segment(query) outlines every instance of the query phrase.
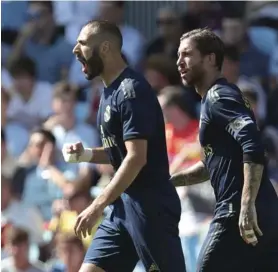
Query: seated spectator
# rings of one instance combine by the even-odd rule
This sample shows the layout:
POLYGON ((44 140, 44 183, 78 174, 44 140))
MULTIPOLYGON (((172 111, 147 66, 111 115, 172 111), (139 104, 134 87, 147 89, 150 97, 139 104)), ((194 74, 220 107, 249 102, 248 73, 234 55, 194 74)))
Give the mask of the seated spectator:
POLYGON ((70 234, 60 234, 57 236, 56 243, 56 249, 57 255, 59 262, 54 265, 50 271, 53 272, 78 272, 81 266, 85 256, 85 248, 80 240, 73 234, 69 235, 70 234))
POLYGON ((174 173, 190 166, 200 160, 200 145, 198 141, 198 137, 199 123, 196 117, 194 102, 192 106, 192 97, 179 87, 174 87, 170 86, 164 88, 161 92, 158 97, 164 114, 166 126, 166 136, 167 148, 170 164, 170 172, 174 173))
MULTIPOLYGON (((71 85, 64 82, 60 82, 55 86, 54 91, 52 105, 54 115, 45 122, 44 127, 52 132, 56 139, 57 149, 62 150, 64 144, 69 143, 82 142, 85 147, 96 147, 100 146, 99 136, 97 130, 84 122, 77 120, 75 114, 75 110, 77 99, 77 94, 75 89, 71 85)), ((93 165, 86 163, 82 163, 80 164, 67 164, 64 174, 66 178, 75 180, 81 187, 90 184, 93 178, 93 165)))
POLYGON ((1 225, 8 224, 25 229, 29 233, 30 237, 30 243, 41 244, 43 241, 43 221, 42 217, 39 212, 35 207, 25 205, 22 201, 16 199, 13 194, 13 189, 12 180, 11 180, 3 175, 1 175, 1 225))
POLYGON ((10 253, 11 257, 5 259, 1 261, 1 271, 4 272, 16 271, 37 272, 41 272, 46 271, 43 264, 37 261, 36 263, 31 263, 28 256, 29 252, 30 240, 28 232, 18 227, 13 227, 8 230, 7 235, 7 249, 10 253))
POLYGON ((54 83, 65 77, 73 59, 72 51, 72 47, 65 39, 55 24, 53 13, 52 1, 29 1, 27 16, 29 20, 22 28, 18 35, 10 53, 7 65, 11 67, 13 63, 24 55, 26 55, 34 61, 36 65, 36 73, 38 77, 38 80, 54 83))
POLYGON ((260 51, 254 45, 251 40, 248 36, 247 30, 247 26, 242 16, 234 15, 227 15, 223 18, 222 23, 221 38, 226 45, 232 45, 237 47, 240 53, 240 75, 244 75, 250 78, 257 79, 261 84, 264 79, 268 78, 269 70, 269 57, 260 51))
POLYGON ((11 121, 17 122, 23 125, 26 129, 31 130, 35 126, 40 125, 51 113, 52 86, 48 83, 39 81, 37 81, 36 69, 35 64, 32 60, 26 57, 23 57, 14 62, 12 66, 10 71, 12 76, 14 80, 14 87, 11 93, 11 98, 7 110, 7 116, 8 122, 11 121))
POLYGON ((170 7, 162 7, 158 12, 156 20, 159 36, 154 39, 154 40, 150 42, 146 49, 146 56, 149 57, 154 54, 164 54, 174 59, 176 59, 178 49, 181 35, 182 35, 182 26, 180 17, 179 12, 170 7))
POLYGON ((147 80, 152 87, 156 92, 158 94, 165 87, 169 85, 179 85, 180 83, 180 76, 177 70, 177 69, 175 61, 166 55, 160 54, 156 54, 158 55, 153 55, 151 56, 145 61, 144 66, 144 74, 147 80))
POLYGON ((7 122, 7 111, 10 101, 10 96, 6 90, 2 88, 1 95, 1 125, 4 135, 5 139, 7 143, 7 148, 8 152, 11 156, 15 158, 19 157, 26 147, 28 143, 29 137, 29 133, 27 129, 21 124, 18 122, 12 122, 14 121, 7 122))
MULTIPOLYGON (((74 234, 74 228, 77 217, 82 211, 90 205, 93 200, 90 194, 89 190, 76 190, 73 192, 66 193, 65 198, 68 203, 63 203, 64 200, 58 200, 53 203, 54 216, 50 222, 49 229, 55 233, 59 232, 60 233, 67 233, 74 234)), ((82 241, 85 247, 88 248, 96 231, 98 226, 102 221, 103 217, 100 217, 97 224, 93 227, 92 234, 82 239, 82 241)))
POLYGON ((28 146, 19 159, 19 165, 14 178, 14 191, 19 198, 27 205, 34 206, 39 209, 40 212, 45 222, 51 219, 51 207, 54 200, 62 197, 63 193, 59 188, 65 189, 69 182, 58 169, 62 169, 61 163, 57 162, 59 157, 55 153, 55 138, 52 133, 46 130, 40 128, 33 131, 31 134, 28 146))
POLYGON ((224 60, 222 68, 222 72, 229 82, 238 85, 240 89, 245 88, 253 89, 257 93, 258 97, 258 104, 257 113, 260 120, 264 121, 266 117, 266 96, 265 92, 260 83, 252 79, 240 74, 240 54, 238 48, 232 45, 230 46, 226 46, 225 49, 224 60))

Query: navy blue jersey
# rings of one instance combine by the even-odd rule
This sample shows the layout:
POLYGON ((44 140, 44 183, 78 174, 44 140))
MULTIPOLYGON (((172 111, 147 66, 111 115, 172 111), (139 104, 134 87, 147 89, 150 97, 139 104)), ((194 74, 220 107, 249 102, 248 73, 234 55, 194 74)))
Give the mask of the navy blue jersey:
POLYGON ((135 139, 145 139, 148 141, 147 162, 137 177, 127 191, 137 188, 147 189, 149 187, 160 187, 169 182, 169 169, 165 136, 165 126, 162 111, 154 91, 145 79, 141 75, 127 67, 120 76, 109 86, 102 93, 98 115, 98 125, 103 145, 109 155, 111 163, 116 171, 118 169, 126 155, 125 141, 135 139))
MULTIPOLYGON (((262 164, 266 163, 263 146, 261 138, 261 134, 258 128, 252 111, 248 102, 243 96, 237 86, 230 84, 223 77, 214 83, 203 98, 201 106, 200 127, 200 142, 204 150, 204 162, 209 172, 212 185, 214 189, 217 204, 216 208, 225 207, 227 203, 232 203, 235 208, 239 210, 244 179, 243 166, 243 162, 252 162, 262 164)), ((277 196, 271 183, 267 175, 265 166, 257 200, 258 207, 270 207, 272 202, 277 208, 277 196)))

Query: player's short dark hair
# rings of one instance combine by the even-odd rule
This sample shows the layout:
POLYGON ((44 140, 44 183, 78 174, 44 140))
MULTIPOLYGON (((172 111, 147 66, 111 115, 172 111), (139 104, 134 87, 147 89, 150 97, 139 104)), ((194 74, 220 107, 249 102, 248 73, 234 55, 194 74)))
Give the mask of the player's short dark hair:
POLYGON ((18 59, 13 62, 10 68, 10 74, 14 77, 16 77, 25 74, 25 75, 27 74, 33 78, 37 77, 36 76, 36 66, 33 60, 26 56, 24 56, 18 59))
POLYGON ((224 54, 225 58, 229 59, 230 60, 235 62, 239 62, 240 60, 240 53, 238 47, 233 45, 225 45, 224 54))
POLYGON ((196 118, 195 108, 195 104, 192 98, 181 86, 167 86, 161 90, 160 95, 163 95, 165 99, 165 106, 176 106, 179 108, 191 118, 196 118))
POLYGON ((29 1, 28 5, 29 3, 29 5, 34 4, 39 4, 44 6, 49 9, 50 13, 53 13, 53 5, 52 1, 29 1))
POLYGON ((216 64, 218 70, 221 70, 224 58, 224 45, 221 39, 211 30, 207 28, 199 28, 186 33, 181 37, 181 41, 188 38, 192 39, 195 43, 197 48, 203 56, 205 56, 211 54, 215 54, 216 64))
POLYGON ((91 27, 94 29, 94 33, 98 35, 105 35, 103 36, 114 38, 118 44, 119 48, 122 49, 123 41, 122 35, 120 30, 118 26, 115 24, 106 20, 91 20, 84 25, 84 27, 87 26, 91 27))
POLYGON ((52 132, 43 128, 40 127, 38 128, 33 129, 31 134, 35 134, 36 133, 41 134, 49 141, 54 145, 56 144, 56 139, 52 132))
POLYGON ((7 231, 7 237, 8 243, 16 245, 19 244, 24 243, 28 243, 29 241, 29 234, 26 230, 19 227, 13 226, 7 231))
POLYGON ((62 81, 57 83, 56 83, 54 87, 53 96, 54 98, 58 98, 62 99, 66 97, 71 96, 76 100, 77 100, 77 90, 73 85, 68 82, 64 81, 62 81))

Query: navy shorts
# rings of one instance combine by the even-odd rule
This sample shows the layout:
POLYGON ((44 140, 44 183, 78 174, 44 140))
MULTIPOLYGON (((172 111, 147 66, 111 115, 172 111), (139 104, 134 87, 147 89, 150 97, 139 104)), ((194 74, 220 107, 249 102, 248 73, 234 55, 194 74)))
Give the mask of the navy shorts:
POLYGON ((258 243, 255 247, 244 242, 240 235, 238 224, 238 216, 232 213, 215 217, 211 223, 209 231, 201 250, 198 260, 198 267, 197 272, 244 272, 274 272, 278 271, 278 231, 274 232, 270 235, 270 231, 265 231, 260 222, 258 222, 264 234, 263 236, 258 238, 258 243))
MULTIPOLYGON (((122 220, 115 216, 115 211, 106 217, 98 229, 85 257, 84 263, 92 263, 101 268, 107 272, 132 272, 140 258, 146 270, 146 271, 177 272, 185 272, 185 262, 182 250, 178 227, 178 220, 173 220, 169 217, 165 222, 165 216, 161 214, 154 218, 145 218, 140 212, 140 210, 133 209, 135 214, 127 213, 127 218, 122 220)), ((128 205, 130 208, 132 205, 128 205)))

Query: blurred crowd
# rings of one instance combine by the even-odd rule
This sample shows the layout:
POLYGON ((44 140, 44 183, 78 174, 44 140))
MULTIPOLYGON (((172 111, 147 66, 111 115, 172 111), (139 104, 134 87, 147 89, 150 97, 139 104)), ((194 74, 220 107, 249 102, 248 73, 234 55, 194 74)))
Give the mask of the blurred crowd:
MULTIPOLYGON (((1 231, 1 271, 28 271, 77 272, 94 234, 82 241, 74 236, 73 227, 77 216, 101 191, 114 173, 110 165, 76 164, 65 164, 61 152, 63 144, 80 141, 87 147, 96 147, 101 145, 96 126, 96 117, 102 85, 98 78, 89 83, 83 76, 80 63, 75 60, 72 52, 79 30, 86 21, 99 18, 112 21, 119 26, 123 36, 123 56, 132 68, 142 72, 157 94, 165 117, 167 145, 171 174, 197 162, 201 155, 198 138, 200 98, 192 88, 182 86, 176 65, 178 44, 182 33, 201 27, 211 27, 225 42, 225 59, 222 73, 231 82, 237 84, 252 106, 264 141, 268 162, 269 175, 276 189, 278 184, 278 4, 274 2, 214 2, 204 1, 184 2, 184 9, 176 9, 166 2, 153 15, 157 29, 157 35, 146 40, 143 29, 138 30, 136 24, 128 25, 124 18, 130 2, 112 1, 2 1, 1 48, 1 231)), ((213 213, 214 196, 209 182, 178 190, 182 205, 182 214, 180 224, 180 234, 187 266, 189 272, 195 271, 196 259, 213 213)), ((139 263, 135 271, 144 271, 139 263)), ((152 1, 141 5, 152 5, 152 1)))

